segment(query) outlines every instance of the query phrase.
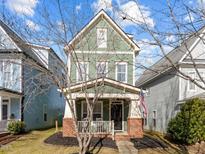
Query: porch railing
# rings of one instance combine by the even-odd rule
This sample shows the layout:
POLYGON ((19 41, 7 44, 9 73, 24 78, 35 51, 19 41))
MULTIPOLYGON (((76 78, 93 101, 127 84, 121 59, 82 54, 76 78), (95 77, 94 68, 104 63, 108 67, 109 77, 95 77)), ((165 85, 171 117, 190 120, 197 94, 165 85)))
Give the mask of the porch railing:
POLYGON ((109 134, 114 135, 114 121, 91 121, 90 123, 87 121, 78 121, 78 129, 79 133, 85 133, 100 134, 109 134))

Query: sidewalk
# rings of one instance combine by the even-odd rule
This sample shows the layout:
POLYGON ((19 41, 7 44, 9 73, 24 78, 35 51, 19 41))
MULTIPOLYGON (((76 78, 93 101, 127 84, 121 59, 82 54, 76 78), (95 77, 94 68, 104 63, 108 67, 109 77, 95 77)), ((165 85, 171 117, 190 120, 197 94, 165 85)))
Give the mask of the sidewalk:
POLYGON ((117 144, 119 151, 120 154, 138 154, 138 150, 135 148, 133 143, 129 141, 118 141, 117 144))

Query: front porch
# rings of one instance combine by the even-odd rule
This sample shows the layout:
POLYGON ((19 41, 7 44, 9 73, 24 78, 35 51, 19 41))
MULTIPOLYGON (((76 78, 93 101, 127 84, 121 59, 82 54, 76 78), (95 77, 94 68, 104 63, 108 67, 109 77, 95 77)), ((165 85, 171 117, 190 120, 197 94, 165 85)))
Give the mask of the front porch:
POLYGON ((14 120, 21 120, 21 95, 17 93, 12 92, 6 89, 0 89, 0 132, 4 132, 7 131, 7 126, 9 122, 9 121, 14 120))

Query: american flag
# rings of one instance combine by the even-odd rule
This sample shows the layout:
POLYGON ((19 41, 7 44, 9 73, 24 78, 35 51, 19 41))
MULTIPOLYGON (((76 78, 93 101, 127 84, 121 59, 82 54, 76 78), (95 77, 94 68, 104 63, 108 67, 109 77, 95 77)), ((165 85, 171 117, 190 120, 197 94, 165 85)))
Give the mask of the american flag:
POLYGON ((140 106, 142 106, 144 115, 142 116, 147 117, 147 110, 144 99, 144 94, 142 89, 141 88, 140 95, 140 106))

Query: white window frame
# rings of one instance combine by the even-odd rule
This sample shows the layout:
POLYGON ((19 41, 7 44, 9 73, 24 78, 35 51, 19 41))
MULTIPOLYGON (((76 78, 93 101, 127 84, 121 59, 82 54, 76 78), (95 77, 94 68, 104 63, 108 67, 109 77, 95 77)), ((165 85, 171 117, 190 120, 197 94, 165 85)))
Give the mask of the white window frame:
POLYGON ((78 62, 76 66, 77 66, 76 71, 76 81, 79 82, 87 81, 89 78, 89 62, 78 62), (79 64, 84 64, 82 65, 86 64, 87 66, 86 70, 86 74, 84 75, 86 75, 86 79, 84 80, 78 80, 80 79, 79 72, 80 70, 81 72, 79 64))
POLYGON ((128 73, 127 72, 128 68, 127 68, 128 66, 127 62, 116 62, 115 65, 115 79, 120 82, 127 83, 128 73), (124 81, 119 81, 117 77, 118 77, 118 74, 117 70, 118 72, 117 65, 119 64, 125 64, 126 65, 125 68, 125 81, 123 82, 124 81))
MULTIPOLYGON (((153 116, 152 114, 152 122, 155 118, 156 127, 155 125, 155 129, 157 126, 157 111, 155 110, 154 110, 152 112, 153 116), (155 115, 156 117, 154 117, 154 113, 155 111, 155 115)), ((153 126, 154 128, 154 123, 153 126)))
MULTIPOLYGON (((191 92, 195 92, 196 90, 196 86, 193 82, 194 86, 194 89, 190 89, 191 80, 190 82, 190 80, 186 80, 188 81, 188 91, 191 92)), ((196 72, 194 71, 190 71, 188 72, 188 76, 189 76, 193 79, 197 78, 196 77, 196 72), (194 77, 189 74, 194 73, 194 77)))
MULTIPOLYGON (((85 113, 84 110, 84 104, 88 103, 85 101, 81 101, 81 118, 83 121, 83 114, 85 113)), ((101 103, 101 117, 103 120, 103 101, 98 101, 95 103, 101 103)), ((86 110, 86 112, 87 112, 87 111, 86 110)), ((93 112, 94 114, 94 111, 93 112)))
POLYGON ((99 48, 107 48, 107 30, 108 32, 107 28, 102 28, 104 27, 100 28, 97 28, 97 32, 96 36, 97 46, 99 48), (105 33, 105 42, 101 42, 98 40, 99 36, 100 33, 99 33, 102 29, 105 33))
POLYGON ((96 63, 96 78, 98 78, 98 65, 102 63, 106 63, 105 64, 106 69, 104 73, 105 73, 105 77, 108 77, 108 62, 104 61, 100 61, 96 63))
POLYGON ((2 75, 3 80, 4 84, 3 82, 4 86, 4 87, 9 88, 13 80, 13 64, 11 60, 3 60, 2 63, 3 64, 2 67, 3 65, 2 72, 3 77, 2 75), (5 73, 9 73, 5 71, 5 67, 7 64, 8 62, 10 65, 9 72, 10 74, 9 79, 7 82, 5 79, 5 73))

